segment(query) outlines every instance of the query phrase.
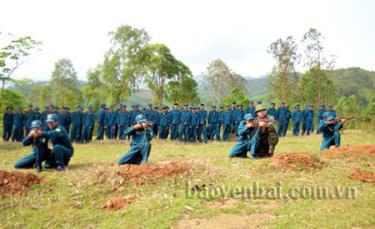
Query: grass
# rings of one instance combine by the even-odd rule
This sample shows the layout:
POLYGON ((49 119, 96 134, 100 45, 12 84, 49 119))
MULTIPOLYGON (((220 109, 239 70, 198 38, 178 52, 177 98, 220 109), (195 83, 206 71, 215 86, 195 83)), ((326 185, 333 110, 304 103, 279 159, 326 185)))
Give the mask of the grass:
MULTIPOLYGON (((128 143, 96 143, 84 145, 75 145, 75 154, 67 171, 60 173, 45 171, 39 175, 45 177, 51 185, 51 190, 44 186, 34 186, 32 191, 26 196, 0 199, 1 228, 169 228, 182 219, 211 218, 221 214, 236 215, 247 215, 265 213, 272 215, 272 218, 261 221, 260 226, 274 228, 299 228, 303 227, 314 228, 350 228, 355 227, 370 228, 375 226, 375 185, 354 180, 348 177, 354 170, 359 169, 374 172, 375 158, 360 159, 346 158, 332 159, 322 158, 319 149, 321 136, 314 135, 307 137, 287 137, 280 140, 276 150, 276 155, 286 153, 308 153, 325 161, 327 165, 315 171, 305 171, 283 172, 270 166, 270 159, 261 159, 253 161, 249 159, 230 159, 226 156, 234 143, 217 143, 186 145, 167 142, 154 141, 149 163, 171 161, 190 161, 196 168, 188 178, 178 176, 142 185, 138 185, 125 181, 120 190, 112 191, 113 183, 109 182, 95 185, 94 169, 112 165, 129 147, 128 143), (257 199, 235 198, 242 190, 238 190, 225 200, 221 195, 201 198, 195 192, 193 196, 186 196, 187 185, 230 188, 243 187, 251 187, 255 184, 269 190, 278 187, 283 190, 307 187, 328 187, 332 190, 337 186, 357 189, 357 198, 335 198, 331 199, 291 198, 274 199, 270 197, 257 199), (127 208, 117 211, 104 211, 99 208, 112 196, 124 196, 136 193, 136 201, 127 208), (232 204, 226 204, 226 200, 233 200, 232 204), (215 208, 209 205, 216 202, 215 208)), ((0 169, 12 171, 14 162, 31 150, 14 143, 0 143, 0 169)), ((346 130, 342 136, 342 145, 354 145, 375 144, 375 133, 346 130)))

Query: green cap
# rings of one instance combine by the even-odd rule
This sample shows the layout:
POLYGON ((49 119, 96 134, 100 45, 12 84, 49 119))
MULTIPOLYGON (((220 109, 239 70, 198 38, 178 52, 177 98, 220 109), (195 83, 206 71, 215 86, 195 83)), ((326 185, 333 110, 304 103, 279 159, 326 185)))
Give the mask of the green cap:
POLYGON ((267 110, 265 109, 267 108, 262 105, 257 105, 256 108, 256 112, 255 110, 256 113, 262 110, 267 110))

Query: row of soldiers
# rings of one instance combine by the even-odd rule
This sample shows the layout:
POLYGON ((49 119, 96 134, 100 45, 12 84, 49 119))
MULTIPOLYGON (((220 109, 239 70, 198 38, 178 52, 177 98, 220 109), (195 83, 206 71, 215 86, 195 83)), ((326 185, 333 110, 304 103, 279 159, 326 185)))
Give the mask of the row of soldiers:
MULTIPOLYGON (((89 142, 92 140, 94 128, 96 123, 98 132, 96 140, 111 139, 116 139, 125 140, 125 132, 126 128, 136 123, 135 117, 140 114, 144 114, 146 118, 150 123, 153 133, 161 139, 179 140, 185 142, 193 142, 197 141, 206 143, 209 139, 220 141, 220 140, 229 141, 231 133, 237 134, 238 125, 244 120, 245 113, 249 113, 256 117, 256 107, 254 101, 250 101, 246 109, 242 104, 233 103, 229 105, 217 107, 214 104, 208 112, 203 103, 198 106, 186 104, 180 109, 178 102, 173 104, 173 109, 170 110, 168 106, 159 107, 148 104, 146 108, 140 109, 139 103, 133 103, 129 111, 126 104, 122 102, 119 106, 113 105, 109 106, 102 104, 97 114, 90 104, 85 112, 83 106, 77 105, 75 111, 70 112, 70 108, 62 105, 61 109, 53 105, 47 105, 44 112, 40 112, 38 107, 29 106, 27 111, 23 112, 21 107, 17 107, 15 113, 12 106, 8 106, 3 118, 3 139, 6 141, 10 140, 15 141, 22 141, 25 134, 27 135, 30 131, 31 122, 34 120, 39 120, 44 123, 48 114, 56 114, 59 120, 59 124, 65 128, 74 142, 79 143, 89 142)), ((293 123, 292 130, 294 136, 310 134, 314 131, 314 124, 315 114, 313 104, 307 104, 304 110, 301 110, 300 104, 294 104, 294 111, 290 111, 290 107, 283 102, 277 109, 275 103, 271 102, 269 107, 266 110, 267 115, 273 116, 277 123, 277 134, 281 137, 285 136, 289 127, 290 119, 293 123)), ((336 118, 336 113, 333 109, 333 105, 328 105, 326 110, 325 105, 321 103, 320 108, 317 112, 317 122, 323 119, 323 114, 328 111, 332 116, 336 118)), ((257 106, 261 105, 261 101, 257 101, 257 106)), ((48 127, 44 124, 43 129, 48 127)))

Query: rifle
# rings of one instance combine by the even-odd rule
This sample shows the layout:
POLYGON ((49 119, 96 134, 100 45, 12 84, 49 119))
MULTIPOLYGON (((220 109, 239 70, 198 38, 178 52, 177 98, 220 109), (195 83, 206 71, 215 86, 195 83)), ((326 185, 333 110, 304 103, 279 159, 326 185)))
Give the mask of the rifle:
POLYGON ((335 118, 336 123, 337 122, 341 122, 342 118, 343 119, 347 121, 355 121, 358 119, 355 117, 351 117, 345 118, 347 117, 344 117, 340 118, 335 118))

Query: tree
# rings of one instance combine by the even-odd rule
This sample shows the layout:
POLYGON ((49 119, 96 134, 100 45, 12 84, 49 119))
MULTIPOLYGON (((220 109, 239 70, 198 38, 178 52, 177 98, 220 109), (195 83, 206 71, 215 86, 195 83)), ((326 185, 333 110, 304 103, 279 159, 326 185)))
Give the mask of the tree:
POLYGON ((73 106, 82 102, 82 93, 79 86, 77 78, 77 74, 73 66, 71 61, 68 59, 59 59, 55 64, 50 81, 50 85, 52 89, 53 93, 53 103, 56 104, 66 105, 73 106))
POLYGON ((0 104, 0 110, 2 107, 4 92, 6 82, 13 81, 12 74, 25 62, 27 57, 31 54, 31 51, 39 46, 41 42, 34 40, 29 36, 22 37, 16 38, 13 35, 9 34, 10 40, 8 44, 0 49, 0 79, 1 83, 0 104))
POLYGON ((183 75, 179 81, 175 80, 176 81, 171 81, 167 84, 166 89, 166 99, 171 103, 175 102, 184 103, 196 104, 200 102, 200 99, 199 99, 197 90, 198 86, 197 82, 190 76, 188 75, 183 75))
POLYGON ((244 105, 248 104, 249 100, 248 99, 241 89, 240 89, 236 87, 234 88, 233 88, 229 96, 226 97, 223 102, 225 105, 229 105, 233 102, 237 102, 235 103, 244 105))
POLYGON ((102 70, 101 66, 99 66, 94 69, 90 69, 87 74, 87 78, 88 82, 82 88, 83 94, 86 102, 90 104, 94 105, 95 109, 99 107, 100 103, 106 101, 108 88, 103 82, 102 78, 103 78, 102 70))
POLYGON ((333 68, 335 60, 333 56, 328 57, 323 55, 323 47, 322 43, 324 38, 320 32, 314 28, 310 28, 310 30, 304 34, 302 41, 306 48, 304 52, 305 54, 305 61, 304 65, 309 67, 310 72, 309 76, 308 81, 312 81, 314 83, 310 83, 310 87, 316 92, 316 96, 315 103, 320 104, 322 100, 325 93, 326 85, 327 81, 330 81, 325 71, 323 70, 330 70, 333 68))
POLYGON ((269 97, 275 97, 285 101, 291 101, 293 97, 292 90, 297 87, 298 79, 297 75, 295 71, 295 66, 299 59, 299 55, 297 53, 298 46, 292 36, 289 36, 284 40, 280 38, 271 44, 268 50, 268 54, 269 52, 275 60, 275 64, 273 68, 271 73, 267 75, 267 81, 269 92, 269 97))
POLYGON ((300 94, 299 98, 300 102, 305 102, 319 104, 324 101, 326 103, 331 103, 335 102, 336 95, 336 91, 331 80, 329 78, 329 71, 323 71, 317 67, 313 67, 302 75, 300 79, 300 94), (317 89, 317 85, 319 85, 319 90, 317 89))
POLYGON ((191 75, 189 68, 175 58, 171 53, 168 47, 163 44, 152 44, 145 47, 144 54, 145 71, 144 80, 153 93, 155 102, 159 104, 163 104, 163 100, 166 94, 165 87, 169 80, 173 80, 177 81, 181 80, 183 75, 191 75))
POLYGON ((203 76, 208 90, 211 91, 215 102, 221 103, 224 99, 226 95, 230 93, 232 89, 236 87, 243 91, 245 90, 246 82, 244 78, 240 75, 232 71, 220 58, 211 62, 207 68, 207 72, 203 76))
POLYGON ((110 32, 112 47, 106 52, 102 68, 103 79, 104 83, 108 84, 108 88, 110 95, 110 102, 118 103, 123 100, 123 97, 130 96, 132 91, 136 88, 138 80, 144 67, 142 62, 143 58, 142 51, 144 47, 148 44, 150 38, 146 31, 142 29, 137 29, 127 25, 121 25, 115 32, 110 32))

